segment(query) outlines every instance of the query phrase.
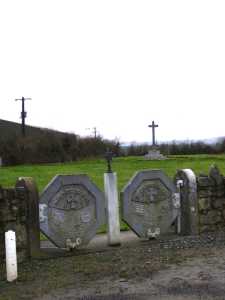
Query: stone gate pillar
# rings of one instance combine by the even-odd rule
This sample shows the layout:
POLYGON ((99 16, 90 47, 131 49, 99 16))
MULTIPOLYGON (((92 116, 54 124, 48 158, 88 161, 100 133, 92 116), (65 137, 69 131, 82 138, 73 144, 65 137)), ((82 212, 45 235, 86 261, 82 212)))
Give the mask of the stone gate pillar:
POLYGON ((195 235, 199 234, 199 218, 198 209, 197 186, 197 182, 196 177, 194 173, 191 169, 181 169, 183 170, 178 170, 175 176, 175 182, 179 184, 180 186, 181 209, 181 224, 180 233, 183 235, 195 235))
POLYGON ((21 177, 17 180, 15 188, 18 189, 16 190, 22 189, 23 192, 24 190, 27 209, 26 223, 27 239, 27 251, 28 257, 39 257, 40 255, 40 236, 39 213, 39 196, 37 186, 34 180, 30 177, 21 177))

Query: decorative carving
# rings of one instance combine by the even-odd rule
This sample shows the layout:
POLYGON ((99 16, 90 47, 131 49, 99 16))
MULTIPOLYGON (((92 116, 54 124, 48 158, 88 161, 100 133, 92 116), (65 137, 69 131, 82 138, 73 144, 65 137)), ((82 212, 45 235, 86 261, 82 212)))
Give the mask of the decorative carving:
POLYGON ((83 185, 79 185, 78 184, 74 185, 66 185, 62 187, 59 191, 53 198, 49 206, 53 208, 55 208, 65 210, 80 210, 84 208, 89 206, 91 201, 93 200, 93 196, 87 191, 83 185))
POLYGON ((141 217, 143 223, 143 227, 147 237, 155 237, 160 234, 160 227, 164 226, 163 224, 168 222, 168 212, 171 208, 170 207, 169 199, 171 198, 171 193, 159 179, 155 179, 151 180, 147 180, 143 181, 133 193, 131 199, 131 206, 132 210, 133 218, 138 220, 141 217), (152 228, 157 228, 156 232, 152 228), (151 233, 150 234, 150 230, 153 230, 151 233))
POLYGON ((46 188, 42 194, 40 200, 40 209, 45 209, 40 213, 41 218, 40 227, 43 233, 56 245, 61 248, 73 248, 82 247, 89 242, 96 233, 97 229, 105 222, 104 199, 103 193, 92 183, 86 175, 57 175, 46 188), (76 243, 77 239, 80 239, 80 243, 76 243), (46 205, 47 209, 44 207, 41 205, 46 205))
POLYGON ((160 170, 145 170, 137 173, 125 187, 122 192, 123 210, 123 219, 139 236, 144 238, 155 237, 159 235, 164 234, 170 231, 170 227, 177 217, 179 208, 179 199, 176 193, 176 187, 164 173, 160 170))
POLYGON ((162 201, 169 196, 169 192, 165 186, 159 181, 161 180, 152 180, 150 181, 143 181, 143 182, 132 195, 131 201, 136 202, 138 202, 148 204, 157 202, 162 201))

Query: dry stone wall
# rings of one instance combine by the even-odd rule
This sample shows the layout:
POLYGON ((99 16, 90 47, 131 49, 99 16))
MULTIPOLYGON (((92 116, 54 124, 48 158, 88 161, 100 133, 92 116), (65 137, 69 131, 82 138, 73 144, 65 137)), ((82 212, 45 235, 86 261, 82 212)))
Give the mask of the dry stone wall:
POLYGON ((208 232, 215 232, 225 230, 225 177, 220 172, 217 166, 214 165, 210 167, 208 174, 201 174, 197 177, 192 170, 188 169, 178 170, 175 177, 176 184, 180 183, 181 212, 181 234, 186 235, 196 235, 208 232))
POLYGON ((25 190, 18 188, 4 189, 0 186, 0 246, 0 253, 1 257, 4 256, 4 235, 6 231, 11 230, 16 231, 16 236, 18 256, 19 260, 22 260, 27 254, 27 241, 26 218, 27 214, 26 195, 25 190))
POLYGON ((11 230, 15 231, 16 237, 17 251, 18 261, 21 261, 32 256, 33 257, 39 257, 40 253, 40 238, 39 221, 38 192, 35 184, 32 178, 19 178, 16 183, 15 188, 4 188, 0 187, 0 258, 4 257, 5 253, 5 247, 4 236, 6 231, 11 230))
POLYGON ((212 166, 209 171, 209 175, 200 174, 197 178, 197 192, 199 215, 199 225, 200 233, 213 231, 217 231, 225 228, 225 177, 221 174, 219 170, 216 166, 212 166))

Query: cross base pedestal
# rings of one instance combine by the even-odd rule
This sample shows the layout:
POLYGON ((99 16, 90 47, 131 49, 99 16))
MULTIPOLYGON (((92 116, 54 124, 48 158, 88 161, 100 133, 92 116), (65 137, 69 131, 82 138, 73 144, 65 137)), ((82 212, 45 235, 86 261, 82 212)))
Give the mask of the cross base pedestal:
POLYGON ((146 160, 163 160, 168 159, 165 156, 160 153, 160 150, 155 147, 152 147, 145 156, 144 156, 146 160))

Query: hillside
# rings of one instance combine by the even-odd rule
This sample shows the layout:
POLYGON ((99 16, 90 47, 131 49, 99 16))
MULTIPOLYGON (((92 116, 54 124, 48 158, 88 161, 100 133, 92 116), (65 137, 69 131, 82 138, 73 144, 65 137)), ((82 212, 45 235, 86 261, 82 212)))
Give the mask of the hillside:
POLYGON ((75 134, 57 131, 49 129, 30 126, 26 126, 26 136, 22 138, 21 129, 21 124, 4 120, 0 120, 0 156, 3 160, 3 165, 13 165, 20 164, 41 163, 69 162, 88 157, 102 157, 108 147, 110 149, 118 156, 120 151, 120 145, 116 141, 104 140, 101 136, 93 137, 80 137, 75 134))
MULTIPOLYGON (((16 136, 20 136, 21 134, 21 124, 19 123, 14 122, 0 119, 0 138, 3 139, 16 136)), ((62 136, 66 134, 62 132, 49 129, 36 127, 32 126, 26 125, 26 136, 31 136, 33 137, 38 136, 43 133, 47 131, 56 134, 54 135, 62 136)))

